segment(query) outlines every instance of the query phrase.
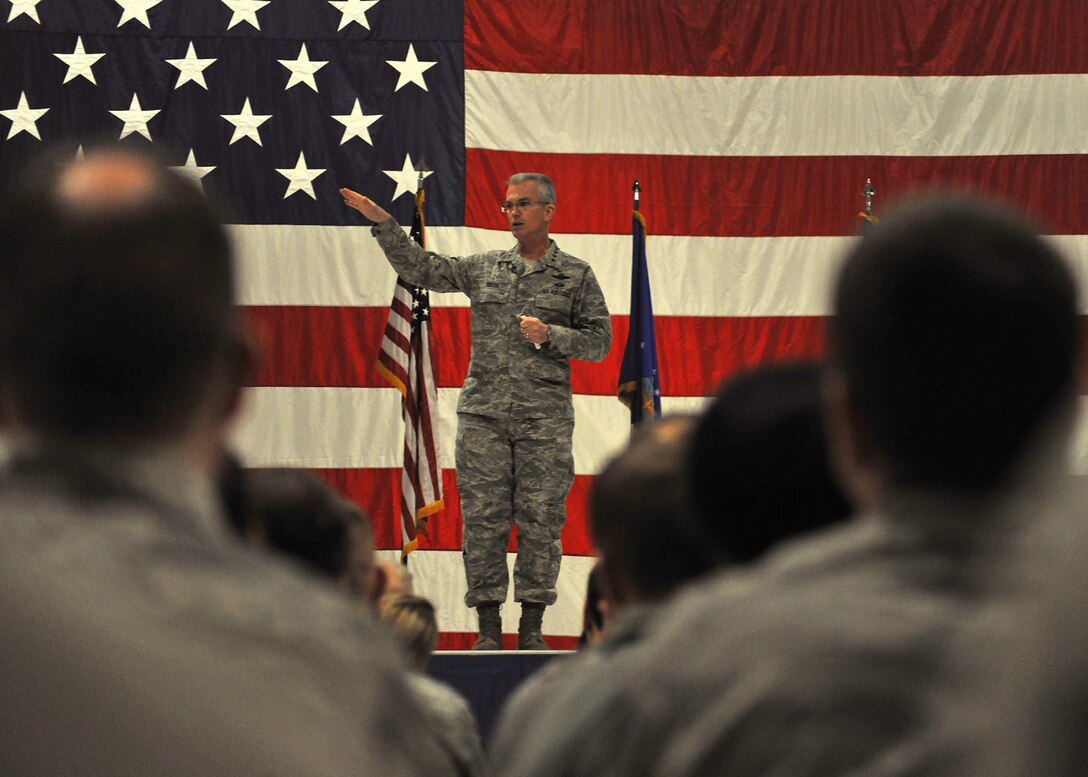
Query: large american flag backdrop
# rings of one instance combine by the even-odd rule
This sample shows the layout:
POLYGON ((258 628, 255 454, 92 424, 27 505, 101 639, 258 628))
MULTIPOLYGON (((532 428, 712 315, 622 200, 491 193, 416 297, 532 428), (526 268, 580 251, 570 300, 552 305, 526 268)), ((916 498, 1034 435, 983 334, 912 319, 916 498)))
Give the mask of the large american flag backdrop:
MULTIPOLYGON (((604 363, 574 365, 576 482, 569 499, 559 603, 547 611, 543 626, 555 645, 570 645, 579 631, 582 589, 593 551, 585 527, 585 499, 592 477, 629 435, 628 411, 614 397, 629 308, 632 180, 642 181, 664 410, 693 409, 727 375, 762 360, 821 353, 833 268, 855 233, 863 183, 872 178, 877 213, 908 191, 943 183, 990 192, 1029 210, 1081 266, 1088 232, 1088 3, 1078 0, 1026 3, 1019 0, 748 0, 550 0, 534 3, 455 0, 6 0, 0 3, 0 183, 9 182, 20 162, 48 142, 76 149, 98 138, 157 145, 228 202, 241 262, 241 300, 262 341, 265 354, 235 440, 249 464, 312 468, 367 509, 377 525, 379 546, 394 558, 401 547, 396 510, 403 447, 399 395, 374 368, 395 277, 359 218, 336 193, 342 185, 367 193, 409 225, 418 169, 426 168, 428 241, 432 249, 457 255, 512 244, 498 206, 510 173, 534 169, 554 176, 560 196, 553 234, 564 249, 593 263, 613 313, 616 345, 604 363)), ((452 453, 456 401, 470 353, 467 299, 434 294, 433 334, 446 510, 436 515, 410 564, 418 590, 436 600, 446 647, 465 646, 476 622, 461 604, 460 518, 452 453)), ((506 607, 508 631, 517 607, 506 607)))

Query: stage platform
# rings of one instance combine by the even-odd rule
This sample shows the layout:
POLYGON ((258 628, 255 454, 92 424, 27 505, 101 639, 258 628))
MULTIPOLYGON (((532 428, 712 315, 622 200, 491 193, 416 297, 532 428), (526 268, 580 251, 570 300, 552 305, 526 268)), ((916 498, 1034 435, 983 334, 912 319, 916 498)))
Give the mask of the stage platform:
POLYGON ((427 674, 454 687, 467 699, 477 719, 484 742, 488 742, 499 713, 507 697, 521 682, 550 661, 561 656, 570 655, 571 651, 530 651, 505 650, 501 651, 442 651, 434 653, 428 666, 427 674))

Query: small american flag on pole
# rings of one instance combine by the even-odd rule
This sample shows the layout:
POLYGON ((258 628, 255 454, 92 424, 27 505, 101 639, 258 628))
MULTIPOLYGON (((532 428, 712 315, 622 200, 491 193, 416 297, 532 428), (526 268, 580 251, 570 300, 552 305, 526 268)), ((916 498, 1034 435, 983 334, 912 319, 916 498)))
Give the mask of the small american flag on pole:
MULTIPOLYGON (((430 350, 430 307, 428 290, 407 283, 398 276, 378 360, 378 370, 403 394, 402 413, 405 427, 400 498, 400 522, 402 542, 402 561, 418 547, 418 534, 426 534, 427 518, 444 507, 441 491, 440 469, 438 465, 434 417, 437 405, 437 393, 430 350)), ((410 236, 422 246, 426 245, 423 212, 424 190, 420 182, 416 195, 416 204, 410 236)))

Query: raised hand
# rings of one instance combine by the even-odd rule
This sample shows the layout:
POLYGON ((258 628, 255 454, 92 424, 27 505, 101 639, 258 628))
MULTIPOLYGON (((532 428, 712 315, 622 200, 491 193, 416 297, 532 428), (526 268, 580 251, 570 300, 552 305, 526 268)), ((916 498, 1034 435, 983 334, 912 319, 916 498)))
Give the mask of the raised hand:
POLYGON ((380 223, 385 221, 390 218, 390 214, 367 197, 347 188, 341 188, 339 191, 344 200, 345 204, 361 213, 365 217, 376 223, 380 223))

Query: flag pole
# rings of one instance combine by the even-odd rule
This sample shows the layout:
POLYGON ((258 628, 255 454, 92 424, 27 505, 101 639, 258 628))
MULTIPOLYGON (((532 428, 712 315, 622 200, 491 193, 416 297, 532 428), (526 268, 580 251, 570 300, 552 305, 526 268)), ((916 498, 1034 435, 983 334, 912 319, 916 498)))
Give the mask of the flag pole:
POLYGON ((423 202, 423 189, 424 173, 421 169, 417 175, 417 186, 415 199, 416 201, 416 211, 421 223, 421 232, 423 228, 423 214, 422 210, 423 202))
MULTIPOLYGON (((444 508, 434 414, 437 409, 437 393, 430 350, 430 308, 428 292, 424 288, 415 286, 398 276, 381 347, 378 356, 378 370, 402 395, 401 407, 404 424, 404 442, 399 504, 394 505, 402 538, 401 564, 408 567, 407 557, 418 547, 420 534, 426 534, 429 517, 444 508)), ((410 238, 425 250, 426 240, 423 213, 425 169, 419 173, 410 238)))
POLYGON ((864 198, 864 209, 858 213, 858 217, 862 222, 861 226, 863 234, 869 230, 879 220, 872 215, 873 203, 873 198, 876 193, 870 178, 867 178, 862 194, 864 198))
MULTIPOLYGON (((413 216, 414 223, 418 223, 421 240, 425 243, 423 221, 423 212, 422 208, 423 196, 423 183, 424 177, 423 172, 421 169, 417 174, 417 188, 415 194, 415 212, 413 216)), ((409 553, 405 552, 405 548, 402 548, 401 559, 401 565, 407 571, 409 553)), ((418 394, 420 387, 417 374, 417 379, 415 390, 418 394)), ((417 288, 413 294, 414 299, 419 292, 417 288)), ((417 531, 419 527, 418 521, 416 525, 417 531)))

